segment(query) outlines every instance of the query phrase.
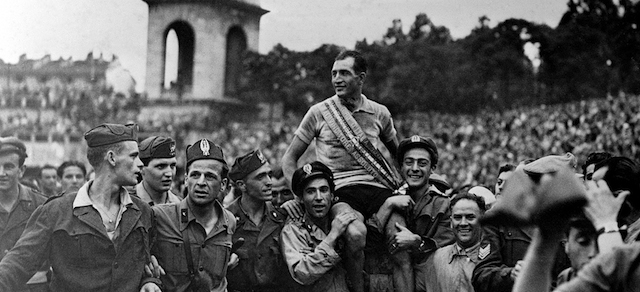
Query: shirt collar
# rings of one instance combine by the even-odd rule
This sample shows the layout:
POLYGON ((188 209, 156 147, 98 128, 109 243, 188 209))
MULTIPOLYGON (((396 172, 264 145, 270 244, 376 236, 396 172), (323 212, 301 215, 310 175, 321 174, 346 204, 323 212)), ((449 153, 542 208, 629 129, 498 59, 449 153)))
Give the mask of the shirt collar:
POLYGON ((483 240, 480 240, 474 245, 468 248, 464 248, 458 244, 458 242, 453 243, 453 248, 450 249, 449 262, 450 263, 452 263, 455 257, 458 256, 465 257, 469 258, 472 262, 477 263, 478 259, 478 253, 479 247, 482 241, 483 240))
MULTIPOLYGON (((195 216, 193 214, 187 201, 189 197, 186 197, 179 203, 181 215, 180 213, 180 230, 183 231, 187 228, 190 222, 196 220, 195 216), (187 219, 186 222, 181 218, 186 215, 187 219), (186 214, 182 214, 182 210, 187 210, 186 214)), ((220 224, 229 232, 229 219, 230 221, 229 215, 225 210, 218 200, 214 200, 214 208, 216 208, 219 213, 218 220, 214 229, 218 229, 220 224)))
MULTIPOLYGON (((88 191, 93 182, 93 180, 86 183, 79 189, 75 198, 73 202, 73 208, 76 208, 94 205, 89 196, 88 191)), ((124 187, 120 187, 120 201, 122 206, 128 206, 134 204, 129 194, 124 187)))
MULTIPOLYGON (((375 112, 372 104, 368 98, 363 94, 361 94, 361 96, 363 99, 363 101, 360 107, 353 112, 357 112, 360 111, 365 112, 371 114, 375 114, 375 112)), ((335 94, 335 99, 339 102, 341 103, 340 98, 336 95, 335 94)))

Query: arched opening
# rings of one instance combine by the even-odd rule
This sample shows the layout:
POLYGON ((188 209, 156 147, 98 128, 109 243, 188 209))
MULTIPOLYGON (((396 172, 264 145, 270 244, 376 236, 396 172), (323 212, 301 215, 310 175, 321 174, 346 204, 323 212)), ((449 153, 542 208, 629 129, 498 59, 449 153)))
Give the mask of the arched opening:
POLYGON ((165 32, 165 46, 163 84, 163 89, 174 92, 180 97, 183 93, 191 91, 193 79, 194 52, 195 44, 195 35, 193 30, 188 23, 182 21, 178 21, 171 24, 165 32))
POLYGON ((227 37, 225 72, 225 95, 234 95, 238 92, 241 74, 242 72, 242 57, 247 47, 246 35, 241 27, 235 26, 229 30, 227 37))

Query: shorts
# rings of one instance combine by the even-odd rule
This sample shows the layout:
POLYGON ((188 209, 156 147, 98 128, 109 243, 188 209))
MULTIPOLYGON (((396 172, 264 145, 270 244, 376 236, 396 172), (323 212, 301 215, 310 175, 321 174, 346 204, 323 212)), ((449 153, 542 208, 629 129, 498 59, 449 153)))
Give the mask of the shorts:
POLYGON ((351 185, 339 189, 334 192, 338 202, 342 202, 347 203, 350 207, 359 212, 363 215, 365 220, 371 217, 375 213, 377 213, 379 209, 383 204, 385 200, 393 195, 393 190, 367 185, 351 185))

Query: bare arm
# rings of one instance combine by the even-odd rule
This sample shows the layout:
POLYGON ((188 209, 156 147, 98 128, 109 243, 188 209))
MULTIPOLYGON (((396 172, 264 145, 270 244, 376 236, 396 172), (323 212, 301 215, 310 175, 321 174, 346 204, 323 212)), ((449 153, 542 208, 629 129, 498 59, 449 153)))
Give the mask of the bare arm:
POLYGON ((560 229, 554 230, 546 230, 541 229, 534 236, 525 256, 523 269, 519 274, 515 281, 513 292, 520 292, 548 291, 552 284, 552 278, 549 272, 553 268, 555 257, 558 247, 557 242, 562 239, 562 233, 560 229))
POLYGON ((392 160, 391 165, 394 165, 397 169, 399 165, 397 165, 396 160, 397 162, 396 155, 399 143, 397 137, 394 136, 391 141, 383 142, 383 143, 389 152, 390 152, 392 160))
POLYGON ((283 173, 289 187, 291 188, 291 179, 293 174, 297 168, 297 162, 299 158, 303 155, 307 148, 308 148, 309 144, 301 140, 298 136, 294 136, 293 140, 287 150, 283 156, 282 161, 283 173))

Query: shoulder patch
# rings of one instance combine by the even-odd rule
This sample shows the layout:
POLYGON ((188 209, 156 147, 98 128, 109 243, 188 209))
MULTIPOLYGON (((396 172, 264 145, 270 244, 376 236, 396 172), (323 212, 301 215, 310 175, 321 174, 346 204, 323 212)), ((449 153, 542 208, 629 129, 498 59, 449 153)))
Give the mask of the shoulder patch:
POLYGON ((488 242, 485 246, 481 246, 478 253, 478 258, 481 260, 485 259, 490 253, 490 245, 488 242))

